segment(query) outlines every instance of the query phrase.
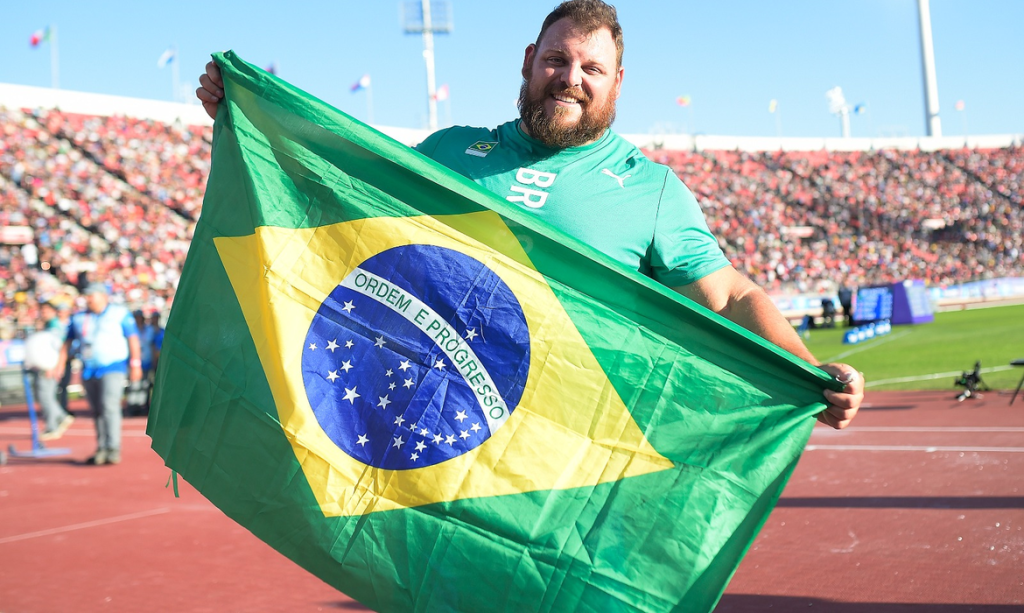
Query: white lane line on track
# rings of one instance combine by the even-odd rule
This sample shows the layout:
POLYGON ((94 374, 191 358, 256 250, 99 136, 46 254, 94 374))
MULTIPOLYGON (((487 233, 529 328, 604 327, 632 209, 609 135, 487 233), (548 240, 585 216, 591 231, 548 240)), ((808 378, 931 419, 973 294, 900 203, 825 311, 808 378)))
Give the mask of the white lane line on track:
POLYGON ((891 340, 894 340, 910 334, 913 330, 905 330, 879 338, 875 337, 876 342, 869 341, 864 344, 847 351, 822 361, 826 363, 830 363, 865 350, 872 349, 891 340))
MULTIPOLYGON (((23 436, 31 436, 31 429, 28 427, 0 427, 0 435, 23 436)), ((81 436, 96 437, 95 431, 90 430, 68 430, 63 435, 64 437, 71 436, 81 436)), ((123 429, 122 433, 122 437, 127 437, 131 438, 138 437, 148 437, 144 430, 123 429)))
POLYGON ((918 426, 866 427, 853 426, 839 431, 823 427, 814 429, 811 435, 823 435, 830 436, 842 435, 859 432, 935 432, 958 433, 987 432, 1024 432, 1024 427, 966 427, 918 426))
MULTIPOLYGON (((893 383, 897 383, 919 381, 951 377, 956 377, 962 375, 964 371, 949 371, 951 372, 938 373, 909 377, 903 377, 868 381, 865 386, 868 387, 893 383)), ((1008 365, 999 366, 979 369, 981 374, 985 374, 995 372, 999 372, 1011 369, 1015 367, 1008 365)))
POLYGON ((56 528, 0 538, 0 545, 12 542, 78 530, 93 527, 115 523, 162 514, 169 512, 171 508, 165 507, 157 509, 92 521, 56 528))
POLYGON ((894 446, 872 445, 807 445, 805 451, 901 451, 934 453, 935 452, 946 452, 1005 453, 1024 453, 1024 447, 963 447, 941 446, 894 446))

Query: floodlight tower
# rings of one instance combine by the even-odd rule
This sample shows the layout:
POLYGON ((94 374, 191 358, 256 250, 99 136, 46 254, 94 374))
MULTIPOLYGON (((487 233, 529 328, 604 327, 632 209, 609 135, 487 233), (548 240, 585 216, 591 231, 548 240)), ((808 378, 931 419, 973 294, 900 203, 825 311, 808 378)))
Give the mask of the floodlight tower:
POLYGON ((925 94, 927 136, 942 137, 941 124, 939 114, 939 102, 937 88, 935 65, 930 16, 929 0, 918 0, 918 10, 922 57, 925 94))
POLYGON ((825 92, 826 98, 829 103, 829 112, 840 117, 841 125, 841 133, 843 138, 847 138, 851 137, 849 116, 850 108, 846 101, 843 93, 841 87, 837 86, 825 92))
POLYGON ((437 129, 437 106, 434 61, 433 33, 446 34, 452 31, 451 5, 445 0, 419 0, 402 3, 402 14, 403 28, 406 34, 419 34, 423 35, 424 47, 423 55, 425 60, 427 73, 427 83, 429 128, 433 131, 437 129))

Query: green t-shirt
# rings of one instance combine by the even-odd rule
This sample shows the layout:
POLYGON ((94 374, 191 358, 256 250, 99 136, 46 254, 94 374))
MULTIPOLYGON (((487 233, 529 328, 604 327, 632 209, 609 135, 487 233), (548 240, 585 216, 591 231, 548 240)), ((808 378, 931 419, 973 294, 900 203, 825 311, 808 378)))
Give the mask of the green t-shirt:
POLYGON ((523 133, 518 120, 501 125, 495 130, 456 126, 432 134, 416 148, 420 152, 530 212, 552 226, 606 254, 617 261, 670 287, 686 285, 729 265, 691 192, 668 167, 650 161, 635 147, 609 129, 596 143, 568 149, 551 149, 523 133))

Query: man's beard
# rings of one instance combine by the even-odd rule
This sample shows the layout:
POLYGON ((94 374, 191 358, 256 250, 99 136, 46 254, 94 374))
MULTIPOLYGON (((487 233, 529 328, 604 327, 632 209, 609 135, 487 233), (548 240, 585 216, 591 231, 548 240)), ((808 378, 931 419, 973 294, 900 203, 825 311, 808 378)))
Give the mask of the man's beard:
POLYGON ((530 80, 525 79, 521 87, 518 103, 522 122, 530 136, 550 147, 559 149, 584 145, 598 139, 611 125, 615 118, 615 100, 611 95, 603 106, 593 106, 592 98, 578 87, 560 87, 554 82, 546 90, 535 97, 530 94, 530 80), (554 116, 548 117, 545 113, 545 102, 550 95, 563 93, 578 100, 581 107, 581 115, 574 124, 566 124, 561 119, 568 109, 556 108, 554 116))

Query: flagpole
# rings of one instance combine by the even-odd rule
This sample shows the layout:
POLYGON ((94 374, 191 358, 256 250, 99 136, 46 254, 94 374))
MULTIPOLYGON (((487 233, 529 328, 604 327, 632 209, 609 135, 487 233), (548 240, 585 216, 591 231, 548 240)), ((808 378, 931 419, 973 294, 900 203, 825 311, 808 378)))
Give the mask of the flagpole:
POLYGON ((963 114, 962 118, 963 122, 964 142, 964 147, 967 148, 969 147, 969 140, 968 121, 966 107, 960 112, 963 114))
POLYGON ((180 71, 179 69, 180 59, 178 55, 176 44, 173 48, 173 53, 174 55, 172 59, 173 66, 172 67, 172 101, 177 102, 179 98, 179 91, 180 71))
POLYGON ((437 115, 434 61, 433 38, 433 30, 431 20, 431 13, 430 0, 421 0, 423 20, 423 30, 424 50, 423 55, 425 59, 427 74, 428 102, 428 123, 430 131, 435 131, 437 127, 437 115))
POLYGON ((372 78, 366 88, 367 113, 368 119, 368 124, 372 125, 374 122, 373 110, 372 93, 372 78))
POLYGON ((50 25, 50 39, 51 71, 51 87, 55 89, 59 89, 59 57, 57 33, 57 29, 56 25, 50 25))

